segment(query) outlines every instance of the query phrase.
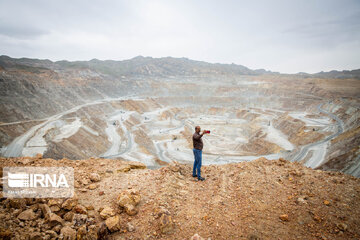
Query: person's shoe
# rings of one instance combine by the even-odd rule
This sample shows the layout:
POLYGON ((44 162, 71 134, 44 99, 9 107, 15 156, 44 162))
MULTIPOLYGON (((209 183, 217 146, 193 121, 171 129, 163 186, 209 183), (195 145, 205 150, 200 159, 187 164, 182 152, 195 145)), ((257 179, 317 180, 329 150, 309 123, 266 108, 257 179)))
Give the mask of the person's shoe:
POLYGON ((202 177, 199 177, 198 180, 200 181, 204 181, 206 179, 202 177))
POLYGON ((197 175, 192 175, 192 177, 197 177, 197 175))

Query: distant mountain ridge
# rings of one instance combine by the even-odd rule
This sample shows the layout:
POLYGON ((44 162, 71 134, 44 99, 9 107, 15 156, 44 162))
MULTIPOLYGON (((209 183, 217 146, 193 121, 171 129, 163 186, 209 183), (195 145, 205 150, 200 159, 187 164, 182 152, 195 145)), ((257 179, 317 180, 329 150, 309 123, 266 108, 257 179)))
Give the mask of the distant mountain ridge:
POLYGON ((138 56, 128 60, 117 61, 113 60, 103 60, 93 59, 89 61, 67 61, 65 60, 53 62, 49 60, 43 60, 24 58, 17 59, 6 56, 0 56, 0 66, 5 67, 14 67, 19 65, 23 65, 31 67, 46 68, 53 70, 68 68, 87 68, 98 72, 115 76, 143 75, 166 76, 192 75, 207 74, 232 74, 249 75, 274 74, 274 72, 263 70, 265 69, 252 70, 244 66, 233 64, 207 63, 207 62, 191 60, 186 58, 172 58, 174 57, 157 58, 138 56))
POLYGON ((301 72, 294 74, 284 74, 263 69, 252 70, 242 65, 233 64, 211 63, 183 58, 166 57, 160 58, 156 58, 139 56, 126 60, 102 60, 94 59, 87 61, 71 61, 63 60, 54 62, 48 59, 44 60, 27 58, 13 58, 3 55, 0 58, 0 68, 11 68, 11 67, 32 69, 32 67, 41 69, 44 68, 53 70, 76 69, 89 69, 93 71, 118 77, 121 76, 158 76, 162 77, 169 76, 179 76, 202 75, 214 74, 247 75, 295 75, 305 77, 334 78, 360 78, 360 69, 350 70, 322 72, 312 74, 301 72))

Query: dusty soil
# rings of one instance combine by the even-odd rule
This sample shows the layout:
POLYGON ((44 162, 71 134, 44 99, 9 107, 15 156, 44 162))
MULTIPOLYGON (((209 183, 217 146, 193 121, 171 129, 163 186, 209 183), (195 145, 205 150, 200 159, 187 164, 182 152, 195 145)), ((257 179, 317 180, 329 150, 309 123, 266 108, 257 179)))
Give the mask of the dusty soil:
MULTIPOLYGON (((337 172, 328 172, 310 169, 299 164, 280 159, 271 161, 263 158, 248 163, 202 166, 202 175, 207 180, 199 181, 192 177, 192 166, 175 163, 156 170, 145 169, 143 164, 118 160, 103 159, 71 160, 65 159, 59 160, 35 158, 0 158, 0 166, 72 166, 75 171, 76 194, 80 204, 88 209, 87 215, 92 217, 99 228, 104 221, 99 215, 99 211, 106 206, 112 206, 120 218, 120 228, 104 237, 110 239, 189 239, 196 233, 206 239, 360 239, 360 179, 337 172), (130 217, 116 202, 117 196, 125 190, 137 190, 141 197, 140 203, 136 206, 137 214, 130 217), (98 173, 101 180, 94 183, 90 180, 90 173, 98 173), (96 189, 90 190, 92 184, 96 185, 96 189), (128 222, 133 226, 130 230, 128 222)), ((22 222, 16 218, 19 212, 9 206, 9 199, 2 198, 0 208, 0 228, 2 232, 9 230, 14 238, 23 239, 30 233, 39 231, 45 239, 44 227, 25 222, 25 226, 18 226, 22 222)), ((64 225, 81 232, 77 227, 66 221, 64 225)), ((60 210, 57 214, 62 217, 64 213, 60 210)))

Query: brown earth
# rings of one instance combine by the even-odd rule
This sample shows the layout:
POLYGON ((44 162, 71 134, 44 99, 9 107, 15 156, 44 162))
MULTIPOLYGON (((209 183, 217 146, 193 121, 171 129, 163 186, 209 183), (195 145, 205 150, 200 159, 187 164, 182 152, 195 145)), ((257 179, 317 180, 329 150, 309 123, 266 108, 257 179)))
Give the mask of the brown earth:
POLYGON ((147 169, 140 163, 106 159, 69 160, 65 159, 59 160, 24 157, 26 158, 0 158, 0 166, 72 166, 75 172, 75 190, 79 205, 71 206, 71 200, 57 199, 62 204, 60 209, 54 205, 54 199, 27 200, 23 205, 14 199, 1 199, 0 216, 0 236, 11 236, 15 239, 39 238, 50 239, 66 236, 70 239, 77 234, 80 239, 95 239, 99 237, 111 239, 189 239, 196 233, 207 239, 360 239, 360 179, 342 173, 313 170, 296 163, 292 163, 282 159, 271 161, 263 158, 250 162, 206 166, 202 166, 202 175, 207 180, 199 182, 192 177, 192 166, 174 163, 156 170, 147 169), (44 206, 39 203, 50 205, 51 211, 61 217, 52 220, 53 227, 45 221, 44 206), (133 205, 119 206, 117 197, 126 195, 129 191, 134 194, 133 205), (79 219, 82 215, 86 217, 87 223, 79 226, 79 219), (36 214, 29 213, 26 209, 33 209, 36 214), (100 212, 106 216, 107 220, 100 217, 100 212), (74 214, 73 221, 69 220, 69 216, 74 214), (106 211, 99 211, 106 207, 106 211))

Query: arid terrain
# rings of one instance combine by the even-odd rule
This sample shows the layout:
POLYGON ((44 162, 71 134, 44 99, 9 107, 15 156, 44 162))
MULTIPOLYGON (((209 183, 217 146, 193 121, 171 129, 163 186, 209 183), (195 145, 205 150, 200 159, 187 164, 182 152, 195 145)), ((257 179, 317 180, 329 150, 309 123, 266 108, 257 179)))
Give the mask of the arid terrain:
POLYGON ((24 157, 20 158, 0 158, 0 166, 72 166, 75 170, 75 196, 70 199, 1 199, 0 216, 0 236, 5 239, 38 239, 78 239, 189 239, 196 234, 206 239, 360 239, 360 179, 338 172, 329 172, 307 168, 299 163, 294 163, 284 160, 267 160, 263 158, 250 162, 205 166, 202 175, 207 179, 202 182, 195 180, 191 175, 191 166, 184 164, 174 163, 156 170, 147 169, 142 163, 118 160, 94 158, 83 160, 59 160, 24 157))
POLYGON ((42 60, 0 56, 0 167, 19 166, 68 166, 74 168, 75 196, 69 199, 1 198, 0 211, 0 239, 231 239, 360 239, 360 70, 323 72, 316 74, 282 74, 261 69, 252 70, 240 65, 209 63, 182 58, 166 58, 136 57, 126 61, 96 60, 75 62, 42 60), (202 138, 204 142, 202 175, 207 180, 199 182, 191 176, 193 163, 192 136, 196 124, 212 132, 202 138))
POLYGON ((140 161, 150 168, 158 168, 173 161, 192 164, 193 158, 191 147, 191 135, 196 124, 212 132, 204 138, 205 144, 203 165, 250 161, 263 156, 271 160, 281 158, 302 163, 313 168, 341 171, 360 177, 359 140, 359 102, 360 84, 358 71, 349 71, 312 74, 282 74, 261 70, 251 70, 241 65, 229 64, 213 64, 181 58, 162 58, 138 57, 124 61, 100 61, 95 59, 87 62, 75 62, 28 59, 16 59, 0 56, 1 99, 0 132, 1 156, 8 157, 33 156, 39 153, 46 157, 57 159, 81 159, 96 157, 140 161))

